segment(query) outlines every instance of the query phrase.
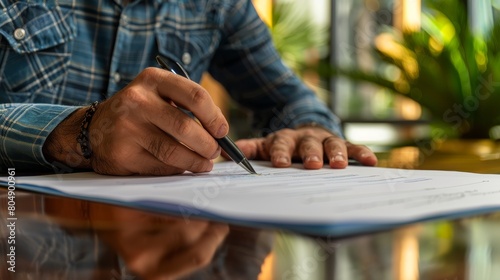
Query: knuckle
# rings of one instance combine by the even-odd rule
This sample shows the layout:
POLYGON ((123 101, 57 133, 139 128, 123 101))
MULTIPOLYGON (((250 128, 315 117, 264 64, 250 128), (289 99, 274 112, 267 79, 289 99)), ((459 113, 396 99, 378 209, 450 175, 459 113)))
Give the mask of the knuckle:
POLYGON ((302 137, 302 142, 307 144, 310 145, 314 144, 319 142, 319 139, 313 135, 304 135, 306 136, 302 137))
POLYGON ((140 87, 140 85, 131 85, 126 88, 122 91, 120 96, 122 97, 117 104, 111 104, 115 106, 112 107, 119 107, 123 106, 123 105, 127 107, 139 105, 142 105, 146 103, 148 99, 146 97, 143 93, 143 91, 140 87))
POLYGON ((301 152, 306 154, 310 154, 315 153, 313 154, 322 153, 321 147, 315 142, 305 142, 307 143, 302 143, 300 146, 300 150, 301 152))
POLYGON ((305 128, 301 130, 302 133, 304 137, 308 137, 313 136, 316 134, 315 130, 311 128, 305 128))
POLYGON ((161 71, 161 69, 154 67, 148 67, 144 69, 138 76, 139 79, 143 79, 147 80, 151 79, 155 79, 160 75, 161 71))
POLYGON ((209 99, 210 97, 207 91, 200 86, 195 86, 191 91, 191 104, 193 104, 195 106, 201 106, 205 104, 209 99))
POLYGON ((341 139, 337 137, 333 136, 328 136, 330 137, 326 137, 323 141, 323 144, 332 145, 339 145, 343 143, 344 141, 341 139))
MULTIPOLYGON (((197 141, 196 146, 204 148, 196 152, 200 153, 199 154, 206 158, 208 158, 216 153, 219 147, 219 146, 213 137, 206 136, 202 136, 198 138, 197 137, 197 141)), ((195 148, 194 146, 190 148, 195 148)))
POLYGON ((273 155, 278 155, 286 154, 288 153, 290 149, 285 146, 272 146, 270 150, 270 153, 273 155))
POLYGON ((162 142, 157 139, 158 138, 151 137, 148 142, 149 142, 148 146, 148 150, 154 155, 159 155, 161 154, 162 146, 162 142))
POLYGON ((195 251, 197 252, 192 255, 192 262, 196 268, 197 267, 200 268, 205 266, 209 264, 211 260, 211 254, 205 251, 195 251))
MULTIPOLYGON (((180 144, 178 144, 168 141, 164 141, 164 139, 156 137, 149 137, 148 142, 147 150, 161 161, 166 164, 175 163, 177 159, 178 149, 180 144)), ((165 173, 164 169, 161 173, 165 173)))
POLYGON ((132 98, 133 99, 138 97, 136 96, 140 96, 138 86, 136 85, 131 85, 127 87, 122 91, 122 95, 124 95, 128 100, 128 98, 132 98))
POLYGON ((213 118, 208 122, 207 126, 212 127, 217 126, 218 123, 223 121, 223 115, 221 109, 217 106, 216 105, 216 110, 214 118, 213 118))
POLYGON ((279 134, 286 135, 288 136, 291 135, 296 131, 294 130, 289 128, 285 128, 283 129, 282 129, 275 133, 279 134))
POLYGON ((306 153, 310 152, 315 151, 317 150, 317 146, 311 142, 307 143, 305 143, 302 145, 301 146, 302 151, 306 152, 306 153))
POLYGON ((160 143, 159 151, 158 155, 159 155, 160 160, 164 162, 165 163, 174 163, 178 161, 177 154, 179 149, 178 145, 173 144, 161 145, 160 143))
POLYGON ((168 79, 171 73, 169 71, 165 71, 162 69, 154 67, 147 67, 149 68, 145 68, 141 73, 140 72, 134 81, 134 83, 137 82, 140 84, 150 85, 154 87, 158 87, 156 86, 161 83, 161 81, 168 79))
POLYGON ((287 137, 282 136, 278 136, 276 135, 273 140, 272 143, 274 145, 289 145, 289 138, 287 137))
POLYGON ((174 129, 177 134, 182 136, 185 135, 189 134, 191 130, 191 120, 187 118, 181 117, 183 118, 175 118, 173 126, 174 129))

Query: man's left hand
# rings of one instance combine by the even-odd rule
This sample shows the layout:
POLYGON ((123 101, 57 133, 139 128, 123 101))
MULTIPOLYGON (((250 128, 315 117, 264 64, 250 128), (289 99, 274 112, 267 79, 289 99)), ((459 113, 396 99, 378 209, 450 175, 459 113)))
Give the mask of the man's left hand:
POLYGON ((291 167, 292 161, 301 160, 305 169, 318 169, 323 167, 324 162, 328 162, 331 168, 345 168, 348 164, 348 159, 352 158, 364 165, 373 166, 377 164, 377 158, 373 152, 366 146, 353 144, 336 135, 320 127, 304 127, 296 129, 283 129, 270 134, 263 138, 246 139, 236 141, 236 143, 248 159, 265 160, 271 160, 273 167, 291 167))

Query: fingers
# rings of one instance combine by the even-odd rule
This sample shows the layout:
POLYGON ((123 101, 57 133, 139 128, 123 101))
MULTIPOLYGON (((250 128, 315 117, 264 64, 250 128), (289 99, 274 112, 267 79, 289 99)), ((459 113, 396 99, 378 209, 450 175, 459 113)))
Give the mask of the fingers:
POLYGON ((229 127, 228 123, 221 111, 215 104, 207 91, 202 87, 196 83, 167 71, 156 68, 148 68, 140 74, 150 83, 145 83, 158 93, 164 100, 172 100, 176 104, 192 112, 200 121, 203 126, 210 134, 216 138, 221 138, 227 135, 229 127))
POLYGON ((213 167, 213 162, 203 157, 189 149, 155 126, 150 124, 129 122, 123 123, 123 120, 116 120, 112 135, 108 136, 106 140, 101 142, 92 159, 92 166, 95 172, 102 174, 123 175, 131 175, 135 174, 146 175, 170 175, 183 173, 186 170, 193 172, 205 172, 210 171, 213 167))
POLYGON ((360 162, 361 164, 369 166, 374 166, 376 165, 378 161, 376 156, 368 147, 361 145, 355 145, 348 142, 346 144, 349 155, 353 158, 360 162))
POLYGON ((299 154, 303 162, 304 168, 309 169, 318 169, 323 167, 323 149, 321 141, 316 137, 307 135, 303 137, 300 141, 299 148, 299 154))
POLYGON ((157 106, 150 106, 150 110, 152 113, 147 115, 148 120, 162 130, 167 133, 178 141, 184 144, 199 155, 207 159, 216 159, 220 154, 220 147, 213 137, 201 126, 193 119, 185 113, 168 103, 158 100, 157 106))
POLYGON ((344 140, 335 136, 331 136, 324 139, 323 144, 325 152, 329 162, 330 167, 335 168, 344 168, 348 165, 347 156, 348 154, 345 142, 344 140))
POLYGON ((210 263, 216 251, 227 235, 229 231, 229 227, 227 225, 217 224, 210 224, 198 241, 193 244, 185 250, 177 253, 175 258, 164 264, 164 265, 161 269, 161 275, 167 275, 175 279, 184 276, 188 275, 193 272, 196 271, 210 263))
POLYGON ((287 167, 291 166, 292 161, 292 157, 294 153, 296 146, 296 135, 289 130, 284 129, 279 133, 273 134, 267 137, 265 143, 266 146, 269 147, 269 156, 273 166, 276 167, 287 167))
POLYGON ((210 226, 210 222, 200 221, 193 222, 188 225, 182 220, 180 224, 173 222, 165 222, 160 219, 157 227, 146 227, 137 232, 131 232, 125 236, 121 236, 127 243, 127 264, 130 270, 141 276, 142 279, 155 279, 155 277, 164 276, 172 277, 176 274, 164 269, 165 265, 177 258, 177 253, 195 245, 203 238, 205 233, 210 226))
POLYGON ((149 151, 144 150, 137 156, 137 160, 130 162, 128 167, 131 171, 130 174, 137 175, 144 175, 163 176, 170 175, 181 174, 189 169, 183 169, 168 165, 161 161, 150 153, 149 151))
POLYGON ((91 142, 94 153, 92 161, 92 166, 97 172, 106 174, 123 175, 131 174, 166 175, 180 173, 185 170, 196 172, 206 172, 212 169, 213 163, 209 160, 214 159, 220 155, 220 148, 214 137, 221 137, 227 134, 228 125, 220 110, 214 103, 206 91, 197 84, 182 77, 161 69, 149 68, 140 74, 125 88, 99 106, 92 121, 90 131, 96 131, 100 138, 91 142), (175 106, 180 105, 196 115, 204 127, 175 106), (152 156, 144 155, 144 150, 148 152, 152 156))
MULTIPOLYGON (((372 166, 377 164, 377 159, 374 153, 366 146, 352 144, 339 137, 332 134, 321 128, 302 128, 297 130, 285 129, 281 130, 267 136, 262 146, 260 141, 253 139, 248 142, 241 142, 241 146, 246 150, 246 154, 252 156, 259 156, 262 150, 267 150, 273 166, 278 167, 286 167, 290 166, 293 159, 297 157, 301 159, 305 169, 318 169, 323 167, 325 157, 331 168, 340 169, 347 167, 348 163, 348 158, 353 158, 357 160, 362 164, 372 166)), ((265 159, 264 156, 258 159, 265 159)))
POLYGON ((302 160, 305 169, 320 169, 323 165, 323 147, 321 141, 327 134, 325 130, 320 130, 316 131, 311 129, 299 130, 284 129, 272 134, 267 137, 265 143, 264 147, 267 147, 272 164, 276 167, 290 167, 293 158, 298 157, 302 160))
POLYGON ((330 166, 333 168, 345 168, 348 164, 348 157, 355 159, 363 165, 371 166, 375 166, 378 160, 375 154, 367 147, 363 145, 355 145, 349 142, 339 138, 335 136, 330 136, 324 140, 323 145, 324 143, 325 152, 329 159, 330 166))
MULTIPOLYGON (((213 162, 201 156, 197 153, 191 150, 157 128, 151 128, 148 135, 145 135, 138 139, 138 144, 146 150, 160 162, 165 166, 174 166, 179 169, 186 170, 197 173, 200 172, 207 172, 213 169, 213 162)), ((157 168, 161 170, 161 166, 157 168)))

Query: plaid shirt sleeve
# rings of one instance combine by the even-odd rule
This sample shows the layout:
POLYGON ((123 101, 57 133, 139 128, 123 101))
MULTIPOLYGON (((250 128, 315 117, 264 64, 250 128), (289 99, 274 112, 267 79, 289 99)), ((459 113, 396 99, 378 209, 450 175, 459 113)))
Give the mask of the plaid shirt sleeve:
POLYGON ((43 157, 42 148, 43 144, 50 133, 61 121, 79 107, 57 105, 41 104, 0 104, 0 174, 9 168, 14 167, 20 171, 35 171, 52 167, 43 157))
POLYGON ((2 62, 0 68, 0 147, 0 172, 3 173, 8 168, 15 167, 21 172, 36 172, 50 167, 43 156, 42 147, 47 137, 54 128, 77 107, 57 105, 49 105, 49 103, 63 103, 62 96, 58 96, 55 92, 67 92, 60 87, 66 77, 65 73, 70 57, 70 43, 76 35, 76 27, 71 7, 71 1, 61 0, 62 7, 50 0, 44 3, 36 2, 17 1, 7 4, 3 2, 4 9, 0 13, 0 55, 2 62))
POLYGON ((214 57, 214 61, 210 69, 211 74, 225 86, 236 101, 253 112, 254 125, 263 135, 283 128, 293 128, 301 125, 314 123, 328 129, 341 137, 340 121, 315 95, 310 89, 305 86, 289 68, 284 65, 273 45, 268 28, 259 18, 253 6, 250 1, 241 0, 236 2, 229 11, 224 28, 224 38, 214 57))
POLYGON ((120 1, 104 0, 77 1, 73 0, 44 1, 40 0, 10 1, 0 15, 0 171, 10 167, 31 171, 50 166, 43 157, 42 148, 45 139, 57 125, 79 106, 110 97, 129 83, 146 67, 157 66, 153 56, 160 54, 181 62, 193 80, 198 81, 207 69, 226 87, 236 101, 254 113, 254 127, 264 134, 283 128, 292 128, 303 124, 316 123, 341 136, 339 121, 321 101, 283 64, 274 48, 267 28, 261 21, 249 0, 131 1, 125 9, 116 9, 120 1))

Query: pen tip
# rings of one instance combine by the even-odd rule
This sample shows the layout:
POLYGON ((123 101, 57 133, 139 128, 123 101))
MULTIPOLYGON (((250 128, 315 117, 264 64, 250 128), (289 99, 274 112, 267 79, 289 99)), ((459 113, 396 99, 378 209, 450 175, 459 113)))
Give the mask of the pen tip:
POLYGON ((246 158, 242 160, 239 164, 241 167, 251 174, 257 174, 257 173, 247 159, 246 158))

